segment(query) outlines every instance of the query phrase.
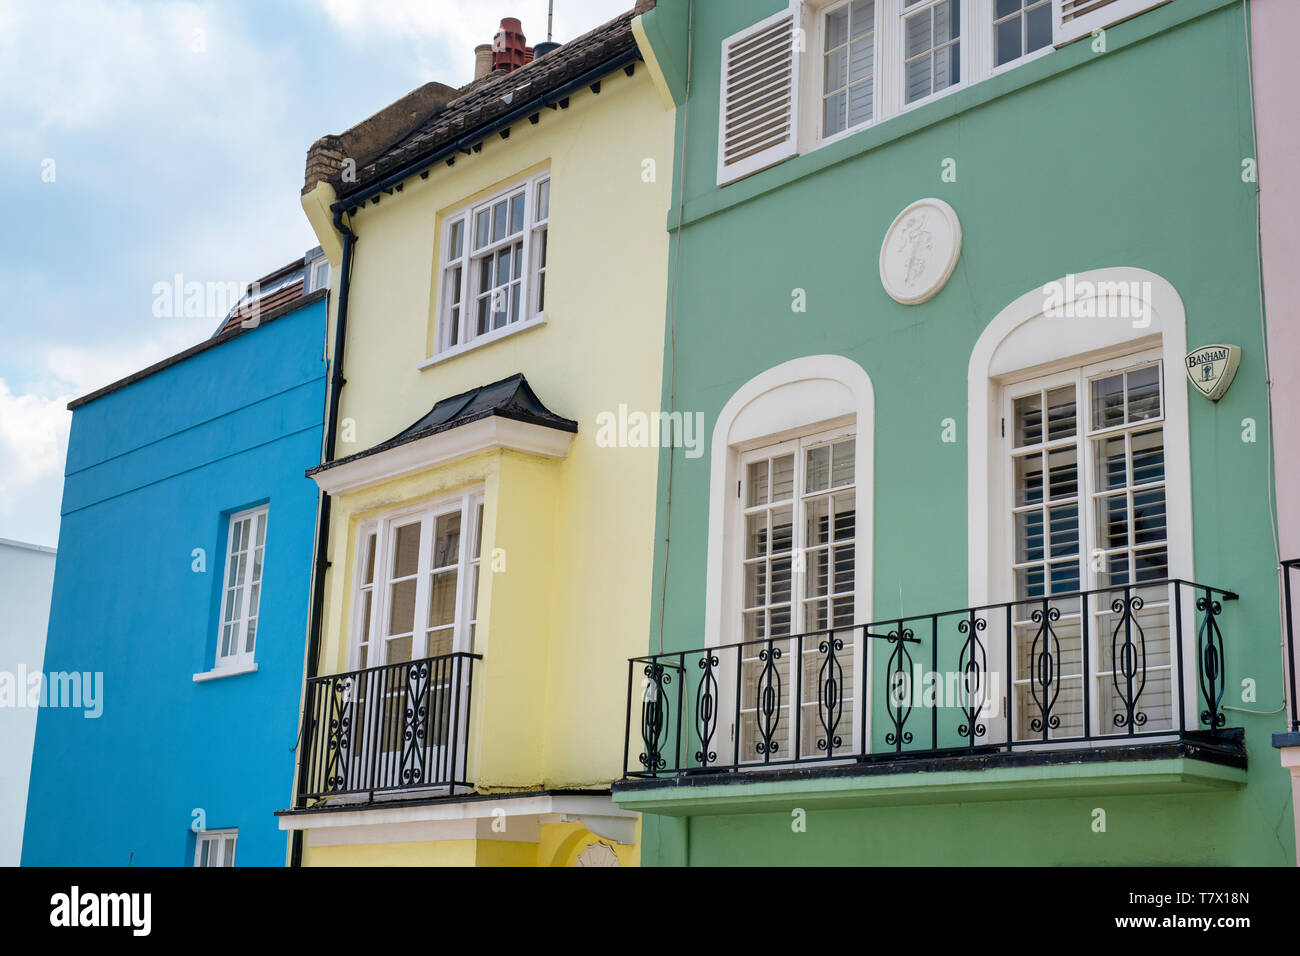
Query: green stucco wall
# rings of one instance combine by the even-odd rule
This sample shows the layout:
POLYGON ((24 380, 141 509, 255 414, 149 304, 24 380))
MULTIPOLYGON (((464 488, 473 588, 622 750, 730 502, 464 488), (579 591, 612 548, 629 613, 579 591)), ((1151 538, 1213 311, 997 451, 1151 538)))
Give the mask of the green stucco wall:
MULTIPOLYGON (((753 375, 795 357, 828 353, 848 356, 871 375, 875 396, 874 618, 945 610, 967 604, 967 370, 973 345, 989 322, 1016 297, 1068 274, 1117 265, 1143 268, 1172 282, 1186 306, 1188 347, 1229 341, 1245 351, 1234 386, 1219 404, 1189 395, 1196 580, 1240 592, 1224 619, 1228 682, 1225 703, 1268 711, 1282 702, 1274 544, 1271 532, 1254 184, 1241 181, 1242 160, 1253 154, 1245 29, 1241 5, 1223 0, 1181 0, 1110 30, 1105 54, 1082 42, 720 190, 716 185, 719 46, 723 38, 785 5, 777 0, 711 0, 695 4, 691 97, 679 114, 678 147, 685 143, 685 201, 671 211, 670 230, 683 218, 671 338, 666 352, 664 406, 704 414, 709 432, 726 400, 753 375), (879 243, 892 220, 908 203, 929 195, 948 201, 960 215, 965 245, 952 279, 934 299, 913 308, 889 299, 878 278, 879 243), (1257 682, 1257 701, 1241 703, 1241 679, 1257 682), (941 441, 941 421, 957 421, 958 442, 941 441), (790 309, 795 289, 806 290, 807 312, 790 309), (940 179, 947 158, 956 159, 957 182, 940 179), (1257 422, 1257 442, 1241 439, 1246 418, 1257 422)), ((1283 719, 1230 711, 1228 725, 1245 727, 1250 764, 1247 786, 1235 793, 1083 798, 809 811, 806 833, 793 833, 788 812, 644 819, 644 863, 738 864, 745 863, 1152 863, 1294 864, 1288 779, 1268 741, 1283 719), (1091 831, 1092 811, 1100 805, 1109 813, 1106 834, 1091 831)), ((672 512, 662 650, 700 647, 705 599, 710 459, 685 457, 679 448, 671 469, 672 512)), ((655 602, 664 583, 668 458, 661 458, 655 602)), ((685 0, 663 0, 649 17, 680 24, 685 0)), ((1169 387, 1189 387, 1179 368, 1168 368, 1169 387)), ((657 609, 649 649, 660 650, 657 609)), ((685 41, 679 30, 664 30, 675 47, 685 41)))

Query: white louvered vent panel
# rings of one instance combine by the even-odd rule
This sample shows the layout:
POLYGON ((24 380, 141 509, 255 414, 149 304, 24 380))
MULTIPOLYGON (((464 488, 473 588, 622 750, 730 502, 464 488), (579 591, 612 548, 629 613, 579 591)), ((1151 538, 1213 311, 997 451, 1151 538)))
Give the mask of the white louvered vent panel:
POLYGON ((1054 41, 1057 46, 1091 34, 1095 30, 1107 28, 1146 11, 1164 5, 1172 0, 1053 0, 1054 12, 1054 41))
POLYGON ((718 181, 720 185, 737 180, 794 155, 797 148, 798 55, 796 49, 796 16, 788 9, 724 40, 722 47, 718 181))

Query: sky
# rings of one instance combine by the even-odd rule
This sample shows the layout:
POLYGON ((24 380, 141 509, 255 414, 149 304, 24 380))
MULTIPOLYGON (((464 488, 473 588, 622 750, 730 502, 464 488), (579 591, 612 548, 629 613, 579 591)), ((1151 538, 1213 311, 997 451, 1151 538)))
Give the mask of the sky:
MULTIPOLYGON (((530 44, 546 39, 546 0, 0 0, 0 179, 6 187, 4 228, 0 233, 0 287, 8 291, 7 308, 0 312, 0 537, 56 546, 70 412, 67 402, 208 337, 222 315, 156 316, 157 283, 246 283, 296 258, 317 244, 299 203, 306 150, 321 135, 341 132, 427 81, 459 86, 472 79, 474 46, 490 42, 502 16, 518 16, 530 44)), ((634 0, 555 0, 554 39, 569 40, 631 8, 634 0)))

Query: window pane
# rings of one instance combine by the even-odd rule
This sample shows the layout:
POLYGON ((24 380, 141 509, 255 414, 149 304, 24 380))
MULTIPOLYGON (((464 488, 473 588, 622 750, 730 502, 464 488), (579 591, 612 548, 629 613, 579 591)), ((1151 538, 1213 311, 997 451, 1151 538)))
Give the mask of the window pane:
POLYGON ((1015 564, 1040 561, 1044 559, 1044 520, 1041 508, 1015 515, 1016 542, 1015 555, 1015 564))
POLYGON ((768 542, 767 527, 767 514, 763 514, 751 515, 746 518, 746 542, 745 557, 752 558, 767 555, 768 542))
POLYGON ((1128 421, 1131 422, 1160 417, 1159 371, 1158 365, 1127 373, 1128 403, 1128 421))
POLYGON ((429 627, 435 627, 451 625, 455 622, 457 571, 455 570, 435 573, 432 577, 428 619, 427 623, 429 627))
POLYGON ((870 31, 874 30, 875 0, 855 0, 851 6, 851 21, 850 37, 855 40, 870 31))
POLYGON ((537 206, 536 221, 546 220, 549 216, 549 203, 550 181, 548 178, 537 185, 537 206))
POLYGON ((1050 509, 1050 541, 1052 557, 1061 557, 1079 554, 1079 512, 1076 503, 1050 509))
POLYGON ((824 497, 809 501, 805 506, 805 546, 814 546, 828 543, 830 539, 830 500, 824 497))
POLYGON ((1096 517, 1098 540, 1098 545, 1104 550, 1126 547, 1128 542, 1127 495, 1122 494, 1098 498, 1096 502, 1096 517))
POLYGON ((789 455, 772 460, 772 501, 781 501, 790 499, 793 493, 794 473, 794 455, 789 455))
POLYGON ((854 127, 871 121, 873 117, 874 85, 872 79, 861 84, 851 87, 849 91, 849 107, 848 126, 854 127))
POLYGON ((393 571, 393 577, 398 578, 415 574, 418 568, 420 537, 421 526, 416 522, 397 528, 395 536, 393 571))
POLYGON ((825 92, 829 94, 840 90, 847 84, 849 54, 848 47, 842 47, 826 55, 825 60, 825 92))
POLYGON ((1021 38, 1022 26, 1020 17, 1015 17, 996 24, 995 32, 996 65, 1000 66, 1021 57, 1021 38))
POLYGON ((746 565, 744 570, 745 584, 744 607, 749 608, 765 606, 766 602, 766 561, 759 561, 746 565))
POLYGON ((917 56, 931 48, 931 11, 926 11, 907 17, 905 24, 905 51, 907 58, 917 56))
POLYGON ((1117 375, 1097 380, 1092 383, 1093 429, 1097 430, 1123 424, 1124 420, 1124 375, 1117 375))
POLYGON ((938 91, 957 85, 960 80, 960 47, 954 44, 942 48, 935 53, 934 74, 934 89, 938 91))
POLYGON ((417 584, 416 580, 407 580, 392 585, 390 589, 391 602, 388 631, 389 635, 406 634, 414 630, 416 592, 417 584))
POLYGON ((450 261, 457 259, 462 255, 463 249, 463 230, 464 224, 462 219, 453 223, 450 228, 447 259, 450 261))
POLYGON ((477 250, 482 248, 490 242, 490 227, 491 217, 490 210, 484 209, 479 212, 476 217, 474 249, 477 250))
POLYGON ((495 204, 492 209, 492 240, 497 241, 504 238, 507 234, 506 230, 508 211, 508 202, 503 200, 495 204))
POLYGON ((849 50, 848 73, 848 80, 852 83, 858 83, 870 76, 874 66, 874 41, 871 36, 853 43, 849 50))
POLYGON ((947 0, 938 4, 934 8, 934 44, 944 43, 957 37, 960 27, 960 9, 958 0, 947 0))
POLYGON ((831 446, 820 446, 807 450, 806 460, 805 493, 825 490, 829 487, 831 446))
POLYGON ((834 529, 834 537, 837 542, 852 539, 855 533, 855 492, 849 492, 835 495, 833 499, 834 529))
POLYGON ((994 16, 996 20, 1010 15, 1018 11, 1021 6, 1021 0, 995 0, 995 5, 994 16))
POLYGON ((790 506, 772 510, 771 521, 772 536, 771 545, 772 553, 786 553, 790 551, 793 545, 793 512, 790 506))
POLYGON ((525 197, 522 193, 512 198, 511 203, 511 223, 510 230, 511 234, 517 233, 522 231, 524 223, 525 211, 525 197))
POLYGON ((824 105, 824 111, 823 124, 824 136, 831 136, 846 130, 846 104, 847 100, 846 93, 842 91, 826 98, 824 105))
POLYGON ((1052 41, 1052 12, 1050 0, 1026 12, 1026 30, 1025 53, 1034 52, 1050 45, 1052 41))
POLYGON ((832 487, 839 487, 854 483, 855 454, 856 448, 855 439, 837 443, 833 446, 832 453, 831 483, 832 487))
POLYGON ((1042 503, 1044 493, 1041 454, 1035 453, 1015 459, 1016 479, 1016 492, 1015 499, 1017 507, 1042 503))
POLYGON ((748 495, 747 506, 751 507, 767 503, 768 499, 768 468, 769 464, 767 460, 750 463, 748 469, 748 495))
POLYGON ((1039 392, 1015 400, 1013 409, 1015 444, 1020 447, 1041 443, 1043 439, 1042 432, 1042 400, 1039 392))
POLYGON ((458 561, 461 518, 459 511, 438 517, 436 524, 432 567, 441 568, 453 565, 458 561))
POLYGON ((1053 499, 1070 498, 1078 495, 1077 452, 1076 447, 1067 447, 1048 453, 1049 485, 1049 496, 1053 499))
POLYGON ((1164 480, 1164 455, 1162 430, 1158 430, 1135 433, 1131 436, 1133 485, 1141 485, 1164 480))
POLYGON ((841 7, 826 16, 826 41, 825 50, 829 51, 844 44, 848 41, 848 35, 849 7, 841 7))
POLYGON ((1097 491, 1110 491, 1124 487, 1127 481, 1126 464, 1125 439, 1121 436, 1109 438, 1094 443, 1094 452, 1096 459, 1096 473, 1097 491))
POLYGON ((1048 421, 1047 441, 1053 441, 1074 436, 1076 432, 1076 410, 1074 385, 1047 391, 1048 421))

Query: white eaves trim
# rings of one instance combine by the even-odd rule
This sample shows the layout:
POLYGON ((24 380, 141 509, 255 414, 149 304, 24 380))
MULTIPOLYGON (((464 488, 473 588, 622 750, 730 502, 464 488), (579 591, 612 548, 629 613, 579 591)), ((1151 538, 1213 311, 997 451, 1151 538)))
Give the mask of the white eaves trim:
POLYGON ((310 831, 312 846, 326 846, 475 839, 539 842, 541 825, 576 821, 596 835, 624 845, 634 844, 638 812, 621 809, 608 795, 563 795, 541 794, 526 796, 506 793, 498 799, 434 802, 422 805, 385 807, 371 803, 353 810, 330 809, 314 813, 280 816, 279 829, 310 831), (504 815, 504 829, 493 824, 504 815))
POLYGON ((332 495, 349 492, 463 459, 486 451, 502 449, 518 451, 547 458, 562 459, 566 457, 575 437, 573 433, 534 424, 521 422, 494 415, 471 423, 421 438, 378 453, 336 465, 312 476, 322 491, 332 495))

